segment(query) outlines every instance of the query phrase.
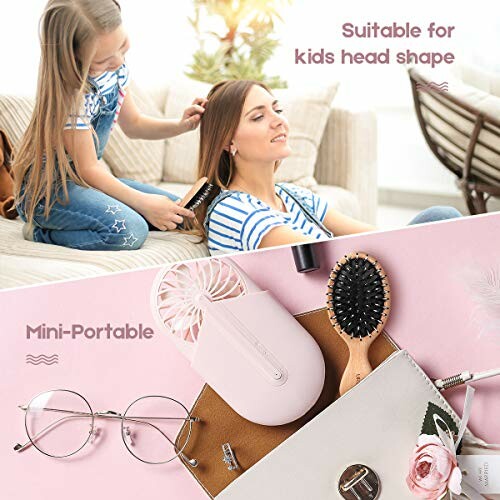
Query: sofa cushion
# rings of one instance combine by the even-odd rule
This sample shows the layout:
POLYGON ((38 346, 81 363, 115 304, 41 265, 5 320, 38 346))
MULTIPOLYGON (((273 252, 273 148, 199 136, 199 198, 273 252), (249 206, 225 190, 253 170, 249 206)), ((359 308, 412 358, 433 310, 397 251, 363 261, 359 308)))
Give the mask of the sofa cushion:
POLYGON ((162 182, 156 186, 181 198, 187 193, 192 186, 193 185, 189 183, 183 184, 185 183, 176 183, 162 182))
MULTIPOLYGON (((23 135, 29 124, 33 110, 34 100, 30 98, 14 96, 0 95, 0 129, 4 129, 7 133, 15 149, 19 146, 23 135)), ((103 158, 99 162, 106 170, 113 173, 110 167, 103 158)), ((117 130, 112 136, 118 132, 122 132, 117 130)))
MULTIPOLYGON (((277 172, 277 180, 295 183, 302 186, 311 187, 316 183, 314 179, 314 168, 319 147, 330 111, 331 103, 339 85, 335 83, 327 86, 310 88, 305 90, 286 89, 273 92, 280 100, 290 124, 291 130, 289 141, 292 149, 292 155, 281 164, 277 172)), ((196 181, 197 166, 199 149, 199 130, 167 140, 167 145, 164 165, 163 180, 168 182, 191 183, 196 181)), ((189 80, 170 86, 166 101, 165 116, 171 118, 180 117, 184 109, 189 106, 194 98, 200 96, 206 96, 212 86, 202 83, 189 80)))
MULTIPOLYGON (((200 136, 198 127, 195 131, 182 134, 178 136, 170 138, 166 141, 166 145, 163 168, 163 181, 167 182, 193 184, 197 179, 197 174, 200 136)), ((164 117, 172 119, 180 119, 184 111, 192 102, 197 97, 206 97, 212 85, 192 80, 185 80, 169 84, 164 113, 164 117)))
POLYGON ((359 201, 353 193, 343 188, 329 185, 320 185, 318 184, 312 187, 312 190, 327 201, 330 207, 340 212, 344 215, 358 219, 360 218, 360 213, 361 213, 359 201))
POLYGON ((15 150, 19 145, 22 137, 29 124, 34 106, 34 100, 30 98, 6 95, 0 95, 0 128, 5 130, 15 150))
MULTIPOLYGON (((473 133, 475 118, 473 114, 455 104, 451 103, 449 108, 442 104, 445 100, 445 96, 435 96, 429 93, 421 92, 419 97, 424 104, 439 114, 442 118, 429 111, 426 107, 422 107, 422 114, 428 126, 427 131, 436 144, 452 152, 460 166, 465 164, 466 151, 473 133)), ((438 73, 419 69, 418 72, 426 79, 432 81, 448 81, 449 88, 448 93, 470 107, 481 112, 485 115, 497 120, 500 115, 500 98, 485 91, 465 83, 450 73, 438 73)), ((500 141, 497 136, 483 127, 478 137, 479 142, 475 147, 472 162, 472 172, 476 177, 489 183, 491 179, 498 179, 498 170, 488 164, 500 165, 500 155, 494 151, 500 151, 500 141)))
POLYGON ((40 282, 110 273, 142 267, 156 266, 178 261, 206 257, 209 253, 206 245, 196 243, 200 239, 193 236, 171 232, 152 231, 141 249, 132 251, 85 251, 72 249, 59 246, 33 242, 24 240, 22 234, 22 223, 19 219, 13 221, 2 219, 0 223, 0 250, 2 277, 0 288, 5 288, 9 282, 18 286, 32 284, 40 282), (29 273, 23 272, 21 276, 15 264, 25 260, 30 262, 29 273), (61 264, 60 271, 55 270, 61 264))
POLYGON ((304 89, 277 89, 274 93, 282 105, 290 126, 290 132, 289 143, 293 153, 282 162, 276 173, 276 182, 290 182, 310 188, 316 184, 314 172, 318 151, 328 118, 330 113, 331 105, 337 91, 338 84, 334 83, 327 86, 312 87, 304 89))
POLYGON ((0 254, 0 269, 2 269, 2 279, 0 288, 4 289, 57 281, 102 275, 104 271, 98 266, 94 265, 68 261, 54 257, 49 259, 34 258, 29 256, 21 256, 0 254))
POLYGON ((500 98, 500 74, 472 64, 460 64, 453 66, 453 73, 466 84, 476 88, 500 98))
MULTIPOLYGON (((119 127, 115 126, 103 155, 105 160, 110 167, 115 176, 132 179, 146 183, 157 184, 162 179, 163 159, 165 148, 165 142, 160 140, 152 141, 129 139, 119 127)), ((132 94, 139 109, 146 115, 156 117, 162 117, 162 113, 155 104, 152 98, 145 92, 141 90, 132 82, 129 90, 132 94)))

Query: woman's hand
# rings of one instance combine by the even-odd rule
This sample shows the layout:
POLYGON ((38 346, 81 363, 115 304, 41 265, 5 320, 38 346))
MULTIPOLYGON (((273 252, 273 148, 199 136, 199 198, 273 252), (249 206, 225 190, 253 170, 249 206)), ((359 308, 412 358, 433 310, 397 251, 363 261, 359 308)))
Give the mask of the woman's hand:
POLYGON ((143 194, 137 207, 137 209, 147 221, 158 229, 163 231, 176 229, 178 224, 183 223, 183 217, 195 218, 195 213, 180 206, 180 200, 174 202, 167 197, 162 195, 152 194, 143 194))
POLYGON ((208 99, 202 98, 196 98, 193 102, 184 112, 179 124, 181 131, 181 133, 196 129, 200 122, 202 116, 205 110, 204 107, 208 99))

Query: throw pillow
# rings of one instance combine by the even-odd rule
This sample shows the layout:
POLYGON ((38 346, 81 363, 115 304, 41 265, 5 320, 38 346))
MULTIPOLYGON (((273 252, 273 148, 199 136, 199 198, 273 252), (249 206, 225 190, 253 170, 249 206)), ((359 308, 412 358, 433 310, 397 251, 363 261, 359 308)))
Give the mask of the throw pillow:
MULTIPOLYGON (((131 139, 126 136, 119 126, 115 125, 104 153, 104 159, 111 169, 114 175, 118 177, 131 179, 146 183, 156 184, 160 182, 162 178, 163 157, 165 148, 165 142, 161 140, 154 141, 131 139)), ((132 94, 137 105, 141 112, 151 117, 161 117, 161 113, 150 96, 132 83, 129 90, 132 94)))

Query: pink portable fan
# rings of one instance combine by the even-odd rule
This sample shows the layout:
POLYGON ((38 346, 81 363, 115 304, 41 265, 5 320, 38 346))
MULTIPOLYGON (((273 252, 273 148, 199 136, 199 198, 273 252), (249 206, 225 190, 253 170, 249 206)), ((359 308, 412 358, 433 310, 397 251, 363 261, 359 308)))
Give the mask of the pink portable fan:
POLYGON ((297 419, 307 412, 318 399, 324 384, 325 370, 324 360, 319 347, 310 335, 270 293, 257 287, 234 262, 226 258, 195 261, 174 265, 160 272, 155 282, 151 296, 153 314, 161 329, 166 332, 185 356, 191 361, 191 365, 222 398, 240 415, 253 422, 265 425, 281 425, 297 419))

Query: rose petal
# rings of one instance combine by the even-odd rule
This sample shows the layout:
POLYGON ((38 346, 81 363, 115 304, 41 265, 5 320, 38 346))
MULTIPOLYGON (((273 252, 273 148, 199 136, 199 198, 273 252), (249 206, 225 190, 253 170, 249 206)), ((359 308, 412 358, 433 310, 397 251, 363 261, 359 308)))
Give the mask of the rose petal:
POLYGON ((461 484, 462 478, 462 474, 459 468, 455 467, 452 472, 448 483, 448 487, 451 492, 457 495, 460 495, 462 491, 461 484))
POLYGON ((435 472, 439 474, 444 480, 448 480, 453 466, 453 457, 447 449, 440 447, 434 446, 432 451, 434 459, 434 468, 435 472))
POLYGON ((435 435, 433 435, 421 434, 418 439, 417 443, 417 447, 422 447, 429 444, 435 444, 440 446, 444 446, 441 440, 435 435))
POLYGON ((424 478, 428 476, 431 470, 432 466, 432 460, 429 458, 423 458, 425 459, 418 460, 415 465, 414 470, 415 476, 419 478, 424 478))
POLYGON ((426 489, 422 488, 417 484, 408 476, 406 479, 407 484, 409 488, 409 489, 414 496, 428 500, 433 500, 435 497, 426 489))
POLYGON ((448 489, 446 484, 442 484, 439 489, 435 492, 435 498, 438 499, 442 497, 447 493, 448 489))

